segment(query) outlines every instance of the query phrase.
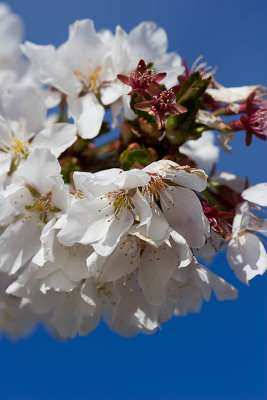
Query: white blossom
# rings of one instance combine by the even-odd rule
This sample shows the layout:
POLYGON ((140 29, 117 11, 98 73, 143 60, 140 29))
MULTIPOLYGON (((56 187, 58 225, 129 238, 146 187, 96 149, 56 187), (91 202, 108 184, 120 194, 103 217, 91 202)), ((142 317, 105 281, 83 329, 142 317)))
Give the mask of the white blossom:
POLYGON ((149 176, 146 172, 138 170, 133 170, 125 172, 119 169, 111 169, 93 174, 76 172, 73 177, 75 188, 82 192, 82 198, 73 203, 68 214, 68 221, 59 234, 59 241, 68 247, 77 242, 84 244, 91 244, 98 253, 102 255, 106 255, 113 251, 123 234, 127 232, 134 223, 138 216, 140 225, 146 221, 150 216, 150 210, 148 205, 143 197, 137 188, 146 184, 150 180, 149 176))
POLYGON ((52 155, 48 149, 36 149, 29 156, 25 163, 19 167, 15 173, 11 184, 7 186, 6 190, 1 192, 0 197, 1 212, 0 215, 0 225, 4 227, 3 231, 0 237, 0 247, 1 253, 0 266, 0 270, 12 274, 16 273, 24 264, 31 260, 41 246, 40 237, 45 224, 52 221, 56 222, 58 216, 67 212, 69 196, 60 174, 60 166, 56 158, 52 155))
POLYGON ((69 39, 56 50, 53 45, 45 46, 41 46, 28 42, 23 46, 23 50, 30 60, 35 73, 42 83, 50 85, 66 95, 69 106, 69 112, 76 124, 80 136, 84 138, 94 138, 98 133, 101 127, 105 111, 104 107, 99 102, 97 96, 100 95, 102 103, 106 105, 116 101, 120 94, 116 89, 116 85, 113 82, 116 77, 112 61, 109 52, 109 48, 95 30, 93 21, 89 20, 81 20, 74 23, 69 29, 69 39))
POLYGON ((179 151, 184 154, 196 161, 198 168, 202 169, 209 173, 213 166, 218 162, 219 154, 219 149, 214 143, 214 135, 212 131, 206 131, 202 133, 202 137, 197 140, 190 140, 186 142, 181 146, 179 147, 179 151))
POLYGON ((58 123, 46 125, 46 108, 43 98, 36 89, 30 86, 16 85, 11 85, 5 92, 3 96, 3 116, 0 115, 0 162, 1 168, 0 177, 0 181, 6 177, 8 172, 10 173, 14 172, 21 161, 25 160, 30 152, 37 148, 47 148, 57 157, 76 141, 76 129, 74 124, 58 123))
MULTIPOLYGON (((255 233, 260 233, 267 236, 267 224, 266 219, 262 220, 257 214, 252 212, 252 208, 247 201, 246 201, 237 205, 236 214, 233 223, 232 238, 229 242, 227 252, 227 258, 230 265, 238 279, 247 284, 252 279, 257 275, 261 275, 267 270, 267 253, 262 243, 256 235, 255 233)), ((266 184, 259 184, 246 189, 242 194, 246 199, 250 198, 256 205, 264 203, 262 195, 266 190, 266 184)))
POLYGON ((151 178, 149 182, 144 188, 143 193, 149 204, 152 211, 153 217, 150 223, 141 230, 145 236, 153 237, 154 232, 160 224, 163 216, 171 227, 177 232, 184 237, 190 247, 199 248, 203 246, 209 234, 209 224, 203 213, 201 204, 197 196, 193 191, 203 191, 206 187, 207 181, 207 177, 204 171, 188 167, 182 167, 173 162, 165 160, 152 163, 143 170, 149 173, 151 178), (160 201, 162 212, 157 205, 156 201, 160 201))

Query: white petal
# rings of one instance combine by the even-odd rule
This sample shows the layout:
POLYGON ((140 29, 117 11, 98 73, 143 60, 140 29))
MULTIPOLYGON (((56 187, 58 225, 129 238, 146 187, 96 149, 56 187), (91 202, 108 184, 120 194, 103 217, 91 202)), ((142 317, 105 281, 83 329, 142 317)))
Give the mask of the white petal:
POLYGON ((40 290, 42 293, 46 294, 47 291, 51 289, 55 290, 57 292, 62 292, 67 293, 73 290, 76 286, 76 284, 75 284, 69 280, 63 272, 59 270, 56 271, 49 275, 41 281, 42 283, 40 290))
POLYGON ((249 95, 256 90, 262 90, 262 87, 258 85, 254 86, 229 87, 231 88, 224 87, 216 88, 217 89, 212 88, 208 88, 206 92, 213 97, 214 100, 223 102, 230 103, 238 101, 242 101, 246 100, 249 95))
MULTIPOLYGON (((132 213, 125 209, 122 212, 118 219, 113 216, 109 218, 112 220, 108 224, 108 229, 103 239, 97 243, 93 244, 92 245, 95 251, 102 256, 106 256, 112 252, 117 244, 124 233, 128 232, 130 228, 134 222, 134 218, 132 213)), ((104 225, 103 228, 104 230, 104 225)))
MULTIPOLYGON (((61 168, 57 159, 48 149, 34 149, 30 154, 24 164, 20 166, 14 174, 14 180, 23 180, 27 182, 35 188, 41 193, 44 194, 51 190, 51 185, 52 183, 50 178, 55 177, 60 175, 61 168)), ((61 181, 63 185, 63 180, 61 180, 61 181)))
POLYGON ((91 139, 97 136, 99 132, 104 118, 105 110, 103 106, 99 103, 94 94, 90 93, 86 95, 79 98, 73 102, 69 106, 69 111, 71 116, 72 116, 77 127, 78 133, 82 138, 87 139, 91 139))
POLYGON ((219 148, 214 145, 214 135, 212 131, 205 131, 199 139, 195 140, 190 140, 186 142, 178 148, 180 152, 190 157, 197 162, 198 167, 208 172, 209 172, 214 164, 217 163, 219 155, 219 148))
POLYGON ((154 201, 150 207, 144 196, 143 201, 139 208, 141 212, 137 213, 140 217, 140 224, 132 226, 131 233, 135 234, 139 237, 148 242, 152 240, 153 243, 157 244, 161 244, 168 239, 169 235, 169 225, 164 215, 154 201), (143 206, 141 211, 141 205, 143 206))
POLYGON ((192 258, 192 253, 185 239, 175 231, 174 230, 170 230, 171 240, 170 240, 172 248, 176 253, 178 256, 180 260, 179 268, 180 266, 180 268, 188 266, 191 262, 192 258))
POLYGON ((27 41, 22 45, 21 44, 21 48, 24 54, 28 57, 31 62, 31 66, 35 76, 40 79, 39 73, 40 71, 40 67, 44 64, 48 62, 52 63, 56 56, 56 51, 54 46, 50 45, 37 45, 31 42, 27 41))
MULTIPOLYGON (((217 299, 221 301, 224 300, 232 300, 236 299, 238 295, 238 291, 231 285, 228 283, 222 278, 218 276, 210 271, 206 270, 208 271, 209 280, 217 299)), ((206 269, 207 268, 201 267, 202 269, 206 269)))
POLYGON ((206 228, 201 204, 195 193, 186 188, 175 187, 171 193, 171 197, 174 203, 174 206, 170 205, 168 198, 164 192, 161 193, 161 203, 164 215, 171 227, 184 237, 190 247, 199 248, 204 245, 206 238, 205 234, 206 228))
POLYGON ((166 285, 173 274, 178 268, 180 261, 174 251, 166 244, 165 244, 158 248, 154 248, 151 246, 147 246, 142 256, 141 255, 140 265, 138 268, 137 276, 139 284, 147 301, 151 304, 157 305, 162 304, 166 301, 165 289, 166 285))
POLYGON ((48 126, 38 133, 35 137, 32 143, 35 148, 48 148, 54 156, 59 157, 61 153, 62 153, 75 142, 77 138, 76 133, 76 129, 75 125, 66 123, 59 123, 52 125, 48 126))
POLYGON ((122 83, 116 80, 116 81, 109 84, 101 90, 100 91, 101 96, 101 100, 104 105, 108 105, 113 103, 117 101, 125 92, 125 89, 122 83))
POLYGON ((258 184, 250 187, 242 192, 242 198, 246 200, 259 205, 262 206, 267 207, 267 183, 260 183, 258 184))
POLYGON ((37 220, 28 220, 23 223, 21 219, 16 222, 8 227, 0 237, 0 250, 1 254, 0 263, 0 270, 11 274, 15 274, 25 263, 31 259, 38 250, 40 246, 40 239, 41 229, 37 220))
POLYGON ((46 114, 46 108, 42 96, 38 93, 36 89, 30 86, 13 85, 5 91, 3 98, 3 103, 5 111, 5 115, 9 120, 14 121, 22 122, 25 126, 25 130, 31 133, 35 133, 42 129, 45 120, 46 114))
POLYGON ((72 205, 68 215, 68 219, 66 224, 58 235, 59 241, 66 246, 71 246, 76 243, 79 242, 83 244, 88 244, 100 240, 105 236, 106 232, 109 227, 108 218, 106 215, 106 209, 108 212, 109 201, 106 197, 101 200, 98 198, 92 201, 88 201, 87 199, 81 199, 77 201, 72 205))
POLYGON ((227 253, 227 259, 230 265, 238 279, 247 284, 249 280, 253 279, 257 275, 261 275, 266 271, 267 265, 267 256, 265 248, 256 235, 249 233, 245 233, 239 237, 235 239, 231 239, 228 246, 227 253))
POLYGON ((136 239, 133 237, 126 237, 120 241, 115 249, 110 255, 106 257, 100 256, 95 253, 90 256, 87 260, 87 265, 92 275, 97 278, 97 282, 102 283, 117 280, 126 275, 134 271, 137 267, 140 261, 140 247, 136 243, 136 239))
POLYGON ((161 58, 165 53, 167 49, 168 44, 167 37, 166 33, 164 29, 157 27, 156 23, 150 22, 143 22, 130 31, 129 35, 129 39, 133 47, 136 54, 137 58, 143 59, 148 63, 161 58))

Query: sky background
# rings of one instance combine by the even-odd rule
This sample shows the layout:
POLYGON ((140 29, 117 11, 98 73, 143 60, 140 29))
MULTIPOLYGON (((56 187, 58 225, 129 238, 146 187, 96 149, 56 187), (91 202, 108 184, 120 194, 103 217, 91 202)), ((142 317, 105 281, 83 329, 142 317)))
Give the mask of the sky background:
MULTIPOLYGON (((239 298, 232 302, 219 302, 213 298, 209 304, 205 303, 201 313, 173 319, 162 326, 162 330, 151 336, 140 335, 125 339, 113 333, 103 324, 87 337, 61 342, 53 338, 40 327, 31 337, 14 342, 4 337, 0 342, 0 400, 114 400, 162 400, 240 400, 262 400, 267 398, 266 374, 267 370, 266 313, 266 291, 267 275, 254 278, 249 288, 237 281, 222 254, 217 257, 211 269, 239 288, 239 298)), ((143 1, 40 0, 11 0, 5 2, 24 19, 25 27, 25 39, 41 44, 60 44, 67 39, 68 25, 77 19, 90 18, 94 20, 97 29, 108 28, 113 29, 119 23, 127 32, 143 20, 151 20, 166 29, 169 39, 169 51, 176 51, 191 64, 197 56, 203 55, 208 64, 219 67, 215 79, 225 86, 260 84, 267 86, 267 55, 266 36, 267 1, 261 0, 233 0, 143 1)), ((266 181, 267 159, 266 154, 267 144, 254 138, 251 147, 245 148, 244 133, 238 133, 234 141, 232 154, 221 153, 219 170, 227 170, 249 179, 251 184, 266 181)))

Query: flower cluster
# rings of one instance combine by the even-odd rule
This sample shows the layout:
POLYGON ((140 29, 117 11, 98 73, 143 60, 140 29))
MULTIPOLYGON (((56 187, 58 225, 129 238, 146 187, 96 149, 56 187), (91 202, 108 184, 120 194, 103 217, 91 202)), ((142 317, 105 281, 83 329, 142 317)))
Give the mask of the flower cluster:
POLYGON ((267 224, 264 214, 267 203, 267 183, 250 186, 247 181, 227 172, 215 174, 215 166, 220 150, 214 143, 213 129, 219 132, 219 143, 229 152, 229 142, 237 131, 246 131, 246 142, 249 146, 253 136, 266 140, 266 119, 267 109, 263 87, 224 88, 216 82, 206 63, 194 64, 190 70, 177 54, 167 52, 167 37, 165 31, 153 23, 143 22, 127 34, 119 25, 114 33, 107 30, 96 32, 92 20, 79 20, 70 26, 68 40, 57 49, 51 45, 41 46, 27 41, 21 45, 22 23, 5 5, 0 4, 0 105, 0 331, 12 336, 28 334, 39 320, 55 335, 66 338, 87 334, 96 328, 101 318, 115 331, 122 335, 155 332, 160 325, 174 316, 200 311, 202 300, 209 301, 212 289, 218 300, 231 300, 237 298, 237 289, 197 261, 210 261, 220 248, 227 247, 227 259, 237 278, 247 284, 254 276, 264 273, 267 267, 266 249, 257 235, 267 235, 267 224), (108 108, 112 111, 113 126, 120 126, 120 136, 100 146, 92 140, 110 132, 110 123, 105 119, 108 108))

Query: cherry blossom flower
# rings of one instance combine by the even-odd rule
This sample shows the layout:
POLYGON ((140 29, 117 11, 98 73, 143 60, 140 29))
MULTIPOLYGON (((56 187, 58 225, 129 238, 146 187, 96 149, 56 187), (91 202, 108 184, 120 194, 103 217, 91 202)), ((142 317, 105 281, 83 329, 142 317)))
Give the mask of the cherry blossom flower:
POLYGON ((34 87, 18 85, 12 85, 5 92, 3 96, 3 102, 4 116, 0 116, 0 159, 1 171, 0 175, 6 176, 7 173, 11 174, 16 170, 21 161, 25 160, 33 149, 38 148, 48 148, 57 157, 76 141, 76 127, 72 124, 62 123, 45 125, 46 110, 43 98, 34 87))
POLYGON ((124 233, 127 233, 138 217, 138 222, 141 226, 149 217, 149 207, 145 200, 137 188, 145 185, 150 179, 149 175, 145 172, 138 170, 133 170, 125 172, 119 169, 112 169, 93 174, 76 172, 73 176, 74 183, 76 189, 82 192, 82 198, 73 203, 68 214, 68 221, 59 234, 59 241, 68 247, 77 242, 84 244, 91 244, 98 253, 102 255, 108 255, 115 247, 124 233))
POLYGON ((176 89, 172 88, 168 90, 163 90, 157 85, 150 84, 148 91, 151 96, 152 96, 152 100, 137 103, 133 106, 138 110, 145 111, 154 116, 156 121, 157 129, 161 130, 164 125, 165 118, 166 114, 178 114, 187 112, 186 108, 174 102, 175 100, 175 90, 176 89))
POLYGON ((155 83, 158 84, 166 75, 166 73, 162 73, 156 74, 154 70, 148 69, 144 61, 140 60, 136 69, 132 71, 129 76, 118 74, 117 76, 120 81, 125 84, 131 86, 132 89, 129 95, 133 94, 135 92, 142 94, 143 92, 147 92, 151 83, 155 83))
POLYGON ((165 241, 161 246, 157 246, 153 243, 142 240, 136 235, 127 235, 122 238, 113 252, 107 257, 100 256, 96 253, 92 253, 87 260, 87 265, 92 276, 95 277, 98 285, 117 280, 136 271, 137 280, 140 287, 146 300, 149 304, 158 305, 162 304, 166 302, 165 289, 167 283, 179 266, 184 267, 190 263, 191 259, 191 252, 184 238, 180 235, 173 231, 170 231, 170 239, 165 241))
POLYGON ((257 213, 253 212, 253 208, 257 208, 257 206, 267 206, 267 184, 263 183, 251 187, 247 189, 242 193, 242 197, 247 200, 237 206, 236 215, 233 222, 232 237, 228 245, 227 254, 227 258, 231 268, 233 269, 238 279, 247 284, 252 279, 257 275, 261 275, 267 270, 267 253, 262 243, 256 235, 255 232, 267 236, 267 224, 266 219, 261 219, 257 213))
POLYGON ((162 160, 151 164, 143 170, 150 174, 151 178, 149 182, 143 189, 143 195, 149 204, 153 215, 151 222, 147 226, 138 228, 146 236, 153 238, 153 233, 156 229, 156 223, 161 224, 162 216, 166 219, 169 225, 177 232, 184 237, 189 246, 195 248, 199 248, 203 246, 209 234, 209 225, 208 221, 204 215, 201 204, 194 190, 201 191, 206 188, 207 181, 207 177, 204 171, 188 167, 189 166, 182 167, 171 161, 166 160, 162 160), (157 205, 160 204, 160 209, 157 205))
POLYGON ((41 46, 26 42, 23 48, 24 52, 30 59, 34 73, 39 79, 43 83, 57 89, 66 95, 69 107, 69 112, 76 124, 79 135, 84 138, 94 138, 100 130, 104 115, 105 110, 102 104, 106 105, 116 101, 121 94, 117 89, 117 85, 113 82, 116 76, 110 56, 108 47, 99 35, 95 31, 93 21, 89 20, 81 20, 74 23, 69 29, 69 37, 67 41, 60 46, 57 50, 52 46, 41 46))
POLYGON ((69 194, 65 187, 62 179, 60 175, 60 166, 55 156, 52 155, 48 149, 36 149, 29 156, 26 162, 18 168, 13 177, 12 184, 8 185, 5 191, 2 191, 0 197, 1 208, 0 217, 0 225, 5 227, 0 237, 0 247, 1 251, 0 270, 12 274, 16 273, 24 264, 31 260, 41 246, 40 238, 43 228, 48 222, 51 224, 56 221, 59 215, 66 213, 69 200, 69 194))

